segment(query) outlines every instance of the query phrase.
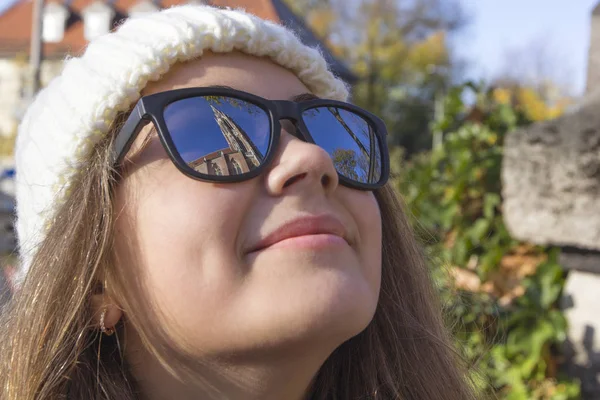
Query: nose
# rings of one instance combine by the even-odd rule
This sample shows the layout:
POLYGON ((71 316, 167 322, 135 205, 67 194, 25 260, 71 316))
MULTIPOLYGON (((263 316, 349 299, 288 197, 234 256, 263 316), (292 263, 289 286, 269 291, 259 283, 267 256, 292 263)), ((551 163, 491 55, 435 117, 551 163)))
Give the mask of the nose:
POLYGON ((339 183, 338 175, 331 158, 327 152, 319 146, 300 140, 282 128, 280 144, 275 157, 266 177, 267 190, 271 195, 278 196, 294 190, 320 191, 329 196, 337 187, 339 183))

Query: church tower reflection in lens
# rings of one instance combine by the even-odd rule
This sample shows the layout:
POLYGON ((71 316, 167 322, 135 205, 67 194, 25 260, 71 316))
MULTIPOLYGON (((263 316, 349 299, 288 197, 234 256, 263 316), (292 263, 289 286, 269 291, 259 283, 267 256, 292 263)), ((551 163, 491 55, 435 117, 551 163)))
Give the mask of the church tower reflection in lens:
POLYGON ((253 143, 244 130, 228 115, 222 111, 211 105, 214 116, 224 138, 228 142, 228 147, 215 151, 188 164, 197 171, 209 175, 237 175, 245 173, 258 167, 263 160, 263 156, 253 143))

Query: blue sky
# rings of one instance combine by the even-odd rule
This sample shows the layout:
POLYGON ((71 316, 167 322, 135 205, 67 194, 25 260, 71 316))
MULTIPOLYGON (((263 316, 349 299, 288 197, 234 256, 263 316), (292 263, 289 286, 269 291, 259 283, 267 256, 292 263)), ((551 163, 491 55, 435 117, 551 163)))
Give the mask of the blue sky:
POLYGON ((5 9, 11 4, 13 3, 13 0, 0 0, 0 12, 1 12, 5 9))
MULTIPOLYGON (((581 93, 585 85, 585 78, 589 41, 590 11, 599 0, 460 0, 472 17, 472 23, 456 39, 456 48, 459 55, 469 60, 471 67, 468 71, 468 76, 476 78, 490 78, 516 65, 529 64, 537 58, 546 61, 544 68, 548 73, 575 94, 581 93), (537 52, 543 55, 537 57, 532 54, 537 52)), ((14 0, 0 0, 0 12, 4 8, 14 0)))
POLYGON ((539 58, 547 61, 546 71, 575 94, 579 94, 584 90, 587 67, 587 55, 589 44, 591 10, 599 0, 461 0, 467 10, 473 17, 472 24, 456 39, 456 50, 460 55, 469 59, 473 66, 469 72, 472 77, 490 78, 512 67, 518 68, 529 59, 539 58), (543 54, 538 58, 534 54, 543 54), (511 57, 516 50, 516 57, 511 57))

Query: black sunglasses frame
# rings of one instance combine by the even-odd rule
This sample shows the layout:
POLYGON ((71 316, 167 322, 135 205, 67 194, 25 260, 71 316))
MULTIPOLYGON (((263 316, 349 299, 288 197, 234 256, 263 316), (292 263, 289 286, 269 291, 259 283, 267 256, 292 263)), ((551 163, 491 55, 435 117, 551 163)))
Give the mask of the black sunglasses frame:
POLYGON ((378 140, 381 157, 381 173, 379 181, 375 183, 364 183, 351 180, 338 172, 339 181, 347 187, 363 190, 373 190, 381 187, 387 182, 389 175, 389 156, 386 138, 387 130, 383 121, 373 114, 357 106, 336 100, 318 99, 297 102, 286 100, 269 100, 246 92, 225 88, 196 87, 166 91, 142 97, 134 107, 115 139, 113 165, 119 165, 122 161, 141 130, 149 122, 153 123, 164 149, 177 168, 188 177, 201 181, 217 183, 234 183, 251 179, 261 174, 272 161, 279 143, 281 132, 281 120, 290 120, 296 127, 296 136, 308 143, 316 144, 302 118, 302 112, 317 107, 334 107, 352 112, 364 119, 373 129, 378 140), (200 173, 189 166, 181 157, 171 137, 164 118, 164 110, 170 104, 179 100, 201 96, 224 96, 248 102, 262 109, 269 117, 271 133, 267 150, 262 163, 256 168, 243 174, 231 175, 208 175, 200 173))

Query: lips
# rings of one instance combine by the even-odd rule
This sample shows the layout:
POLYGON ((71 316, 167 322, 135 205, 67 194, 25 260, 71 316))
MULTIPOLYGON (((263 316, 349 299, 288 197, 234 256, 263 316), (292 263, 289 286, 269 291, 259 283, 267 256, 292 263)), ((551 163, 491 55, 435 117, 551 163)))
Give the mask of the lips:
POLYGON ((267 248, 277 243, 285 240, 291 238, 310 235, 327 234, 338 236, 349 242, 346 236, 346 230, 343 224, 336 218, 330 215, 323 215, 321 216, 311 216, 298 218, 290 221, 282 225, 267 235, 251 248, 249 252, 256 252, 267 248))

